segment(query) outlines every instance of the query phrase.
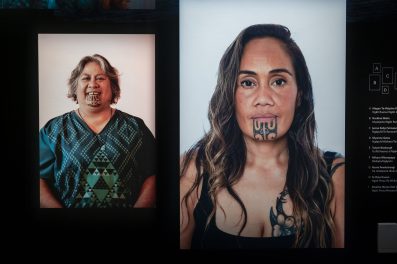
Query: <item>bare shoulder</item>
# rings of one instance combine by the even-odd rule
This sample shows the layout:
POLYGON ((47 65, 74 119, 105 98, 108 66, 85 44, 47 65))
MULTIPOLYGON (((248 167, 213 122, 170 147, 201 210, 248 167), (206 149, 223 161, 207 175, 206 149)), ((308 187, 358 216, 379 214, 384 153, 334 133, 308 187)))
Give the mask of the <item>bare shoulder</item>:
POLYGON ((195 226, 195 221, 193 213, 195 207, 198 201, 201 190, 201 182, 198 182, 198 174, 196 166, 196 160, 197 156, 193 154, 190 160, 186 160, 186 156, 184 154, 180 159, 180 249, 189 249, 191 246, 191 242, 195 226))
POLYGON ((333 247, 340 248, 344 248, 344 236, 345 230, 344 232, 345 212, 345 162, 344 158, 336 158, 333 162, 332 166, 335 170, 332 176, 332 182, 334 191, 334 195, 331 204, 331 211, 335 226, 335 234, 333 240, 333 247))
POLYGON ((338 210, 339 212, 339 208, 343 208, 344 206, 345 188, 345 167, 344 162, 345 162, 344 158, 337 158, 333 161, 332 166, 332 168, 336 170, 332 174, 331 180, 333 187, 334 193, 333 198, 331 202, 331 205, 332 215, 335 215, 338 210))
POLYGON ((184 154, 180 156, 180 176, 181 180, 183 180, 194 181, 195 177, 196 173, 197 175, 197 170, 195 164, 196 159, 196 155, 193 155, 191 159, 189 160, 187 160, 188 156, 187 158, 186 154, 184 154))
POLYGON ((332 168, 335 168, 335 170, 332 176, 332 181, 335 187, 335 188, 342 187, 343 187, 344 190, 345 176, 345 159, 343 158, 337 158, 333 161, 332 166, 332 168))
POLYGON ((191 159, 190 160, 186 160, 187 158, 185 154, 180 157, 180 184, 182 185, 186 185, 191 187, 195 182, 197 177, 197 169, 195 163, 196 159, 196 155, 193 155, 191 159))
POLYGON ((196 182, 198 179, 198 175, 196 165, 196 160, 197 156, 192 154, 192 158, 190 160, 186 160, 186 155, 182 155, 180 158, 180 195, 182 199, 191 189, 194 185, 197 185, 192 193, 191 193, 189 201, 193 206, 197 201, 201 190, 201 181, 198 185, 196 182))

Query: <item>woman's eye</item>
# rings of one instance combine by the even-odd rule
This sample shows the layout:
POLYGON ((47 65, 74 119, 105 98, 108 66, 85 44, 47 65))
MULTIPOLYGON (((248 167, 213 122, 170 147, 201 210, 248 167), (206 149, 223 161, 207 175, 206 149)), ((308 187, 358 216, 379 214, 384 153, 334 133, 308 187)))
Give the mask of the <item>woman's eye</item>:
POLYGON ((88 81, 90 79, 87 77, 83 77, 82 80, 84 81, 88 81))
POLYGON ((240 83, 242 87, 247 87, 249 88, 255 86, 255 83, 249 80, 245 80, 240 83))
POLYGON ((272 85, 277 86, 283 86, 286 82, 286 81, 282 79, 279 79, 275 80, 272 84, 272 85))

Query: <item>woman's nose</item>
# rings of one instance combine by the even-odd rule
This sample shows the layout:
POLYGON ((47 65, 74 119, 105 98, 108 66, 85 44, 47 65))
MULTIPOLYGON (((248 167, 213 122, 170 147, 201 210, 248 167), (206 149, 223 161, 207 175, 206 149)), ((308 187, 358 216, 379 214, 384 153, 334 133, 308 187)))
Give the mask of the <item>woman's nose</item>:
POLYGON ((260 85, 257 90, 256 93, 255 106, 259 105, 263 106, 268 105, 274 105, 273 92, 271 88, 266 84, 264 85, 260 85))
POLYGON ((96 88, 94 87, 98 87, 97 83, 95 79, 96 78, 91 78, 93 79, 90 79, 89 83, 89 87, 96 88))

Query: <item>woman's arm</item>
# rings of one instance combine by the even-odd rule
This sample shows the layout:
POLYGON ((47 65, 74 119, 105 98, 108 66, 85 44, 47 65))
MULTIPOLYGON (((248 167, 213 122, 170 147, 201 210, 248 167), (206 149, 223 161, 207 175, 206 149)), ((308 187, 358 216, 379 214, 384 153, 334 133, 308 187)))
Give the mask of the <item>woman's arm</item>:
MULTIPOLYGON (((198 187, 191 193, 187 200, 187 206, 184 198, 188 192, 194 184, 197 172, 195 165, 194 158, 190 162, 186 170, 184 175, 181 176, 180 181, 180 249, 190 249, 191 243, 192 238, 195 227, 195 223, 194 219, 193 214, 194 209, 198 200, 201 189, 202 184, 200 183, 198 187)), ((182 167, 182 161, 181 164, 182 167)))
MULTIPOLYGON (((341 164, 336 170, 332 176, 332 182, 334 189, 334 196, 331 202, 331 209, 334 222, 335 226, 335 236, 333 242, 333 248, 344 248, 344 241, 345 205, 345 166, 341 164)), ((334 166, 342 162, 344 162, 344 158, 339 158, 334 160, 333 165, 334 166)))
POLYGON ((40 208, 63 208, 62 204, 58 201, 48 185, 48 184, 44 179, 40 179, 40 208))
POLYGON ((155 207, 156 201, 156 177, 157 176, 153 175, 147 178, 144 182, 141 188, 139 196, 135 204, 134 203, 134 208, 144 208, 155 207))

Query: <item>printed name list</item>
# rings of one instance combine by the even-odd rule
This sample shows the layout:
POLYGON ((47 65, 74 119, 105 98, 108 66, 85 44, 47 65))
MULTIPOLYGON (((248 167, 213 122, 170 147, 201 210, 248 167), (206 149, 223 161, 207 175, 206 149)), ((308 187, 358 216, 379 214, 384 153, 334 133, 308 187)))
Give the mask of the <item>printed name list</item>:
POLYGON ((368 154, 369 162, 368 170, 369 186, 371 192, 397 192, 397 170, 396 166, 397 146, 397 106, 386 107, 384 106, 381 107, 373 106, 369 108, 369 156, 368 154))

